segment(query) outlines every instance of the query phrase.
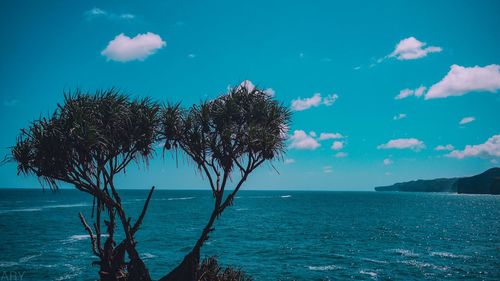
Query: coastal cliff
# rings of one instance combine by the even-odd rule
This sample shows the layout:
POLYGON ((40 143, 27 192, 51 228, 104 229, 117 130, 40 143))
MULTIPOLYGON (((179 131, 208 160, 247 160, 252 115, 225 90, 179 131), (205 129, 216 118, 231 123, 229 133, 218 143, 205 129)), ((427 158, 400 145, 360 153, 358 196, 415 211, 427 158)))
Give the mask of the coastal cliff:
POLYGON ((398 183, 388 186, 375 187, 375 191, 389 191, 412 192, 445 192, 471 194, 500 194, 500 168, 496 167, 474 176, 457 178, 443 178, 428 180, 420 180, 398 183))

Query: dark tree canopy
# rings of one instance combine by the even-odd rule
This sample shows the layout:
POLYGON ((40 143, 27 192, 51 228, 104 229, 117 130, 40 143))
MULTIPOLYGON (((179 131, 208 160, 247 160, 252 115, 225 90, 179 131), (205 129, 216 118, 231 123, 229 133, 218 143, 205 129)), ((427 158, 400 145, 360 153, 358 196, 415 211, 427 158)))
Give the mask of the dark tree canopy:
POLYGON ((57 188, 57 182, 62 181, 74 184, 78 188, 90 193, 93 184, 99 179, 104 180, 106 173, 117 173, 121 171, 133 160, 148 160, 154 149, 153 143, 157 140, 156 134, 159 122, 157 113, 160 107, 148 99, 132 100, 111 88, 106 91, 99 91, 93 95, 85 94, 79 91, 65 94, 65 100, 49 118, 42 118, 36 121, 26 130, 22 130, 17 143, 12 152, 12 157, 18 164, 18 172, 28 174, 32 173, 50 184, 51 188, 57 188))
POLYGON ((136 250, 134 236, 144 218, 154 187, 150 191, 141 213, 133 225, 121 204, 121 199, 114 183, 114 176, 123 171, 131 161, 146 162, 152 156, 160 123, 158 117, 159 105, 148 99, 132 99, 111 89, 104 91, 99 91, 94 94, 86 94, 79 91, 65 94, 64 105, 59 105, 51 116, 34 121, 28 129, 22 130, 16 145, 12 150, 12 159, 18 163, 18 173, 34 174, 43 182, 47 182, 52 189, 57 189, 60 182, 65 182, 74 185, 77 189, 94 196, 93 215, 95 212, 95 221, 92 228, 80 212, 80 219, 91 239, 93 253, 99 258, 101 280, 150 280, 149 273, 136 250), (116 214, 121 222, 126 239, 115 246, 114 236, 116 214), (101 243, 102 234, 101 223, 105 224, 107 236, 105 243, 101 243), (125 263, 124 258, 125 250, 130 258, 130 262, 125 263), (107 216, 107 220, 101 217, 103 210, 107 216))
POLYGON ((215 199, 212 213, 198 240, 192 250, 178 267, 159 281, 184 280, 197 280, 197 273, 200 261, 200 250, 213 228, 214 221, 221 215, 225 208, 232 204, 235 195, 247 179, 248 175, 265 162, 282 157, 286 147, 287 130, 291 119, 291 113, 288 108, 279 103, 263 91, 257 88, 250 89, 246 86, 240 86, 230 90, 228 94, 223 95, 211 101, 196 105, 185 111, 177 105, 169 105, 164 108, 162 115, 162 137, 165 142, 165 149, 179 148, 189 156, 208 179, 215 199), (233 190, 225 194, 229 182, 233 190), (239 174, 239 178, 234 175, 239 174))
POLYGON ((189 110, 184 111, 177 105, 170 105, 164 109, 162 118, 163 126, 162 131, 166 149, 179 147, 193 159, 200 168, 215 174, 215 178, 210 177, 211 184, 217 191, 222 183, 217 184, 216 179, 220 172, 231 173, 235 168, 239 171, 244 171, 267 160, 272 160, 282 156, 286 146, 287 131, 291 116, 289 109, 273 99, 268 94, 256 88, 249 91, 246 87, 237 87, 230 90, 228 94, 221 96, 215 100, 192 106, 189 110))

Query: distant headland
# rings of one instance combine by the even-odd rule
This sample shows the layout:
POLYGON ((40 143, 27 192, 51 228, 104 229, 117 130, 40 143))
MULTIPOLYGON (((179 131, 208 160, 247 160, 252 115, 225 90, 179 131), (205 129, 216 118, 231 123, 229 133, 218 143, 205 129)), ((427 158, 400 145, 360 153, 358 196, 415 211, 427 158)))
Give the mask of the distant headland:
POLYGON ((500 167, 489 169, 482 173, 471 177, 445 178, 441 178, 429 180, 420 180, 398 183, 388 186, 375 187, 375 191, 390 191, 413 192, 443 192, 469 194, 500 194, 500 167))

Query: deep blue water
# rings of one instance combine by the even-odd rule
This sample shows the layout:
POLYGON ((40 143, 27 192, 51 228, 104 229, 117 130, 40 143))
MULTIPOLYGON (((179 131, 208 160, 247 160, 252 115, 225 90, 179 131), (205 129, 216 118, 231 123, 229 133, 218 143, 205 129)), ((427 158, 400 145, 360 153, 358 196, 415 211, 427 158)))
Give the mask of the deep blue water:
MULTIPOLYGON (((469 280, 500 280, 500 196, 414 193, 334 192, 241 191, 233 206, 228 208, 216 225, 216 229, 205 247, 202 256, 217 255, 222 264, 240 267, 256 280, 333 280, 344 279, 367 280, 420 280, 424 279, 469 280)), ((91 201, 89 197, 75 190, 63 190, 57 193, 38 190, 2 190, 0 194, 0 274, 23 273, 23 280, 96 280, 98 270, 90 264, 95 258, 91 255, 90 243, 77 217, 78 212, 82 211, 89 216, 91 201)), ((208 191, 174 191, 160 190, 155 193, 143 226, 137 235, 138 247, 154 278, 159 278, 175 266, 194 243, 209 215, 212 199, 208 191)), ((128 214, 135 218, 144 201, 147 191, 121 190, 128 214)))

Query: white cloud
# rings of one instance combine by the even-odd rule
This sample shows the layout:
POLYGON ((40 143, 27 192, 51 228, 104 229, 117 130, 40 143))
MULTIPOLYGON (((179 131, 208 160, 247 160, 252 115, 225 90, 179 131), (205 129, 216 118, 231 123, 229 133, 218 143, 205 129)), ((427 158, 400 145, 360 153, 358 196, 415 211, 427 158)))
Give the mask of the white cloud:
POLYGON ((474 157, 478 156, 487 157, 500 157, 500 133, 499 135, 495 135, 489 138, 485 143, 474 145, 466 145, 463 150, 454 150, 445 156, 454 158, 461 159, 468 157, 474 157))
POLYGON ((128 13, 124 13, 126 14, 122 14, 119 16, 123 19, 134 19, 135 17, 135 15, 128 13))
POLYGON ((85 15, 90 16, 102 16, 107 15, 107 12, 99 8, 95 7, 85 12, 85 15))
POLYGON ((343 158, 348 156, 348 153, 344 152, 337 152, 335 155, 336 158, 343 158))
POLYGON ((273 97, 275 96, 275 91, 271 88, 269 88, 263 91, 263 92, 267 94, 268 96, 273 97))
POLYGON ((297 111, 301 111, 306 110, 312 107, 317 107, 321 105, 330 106, 338 99, 338 95, 335 94, 329 95, 323 98, 320 93, 315 93, 312 97, 308 98, 300 98, 300 97, 294 100, 292 100, 291 105, 293 110, 297 111))
POLYGON ((284 163, 287 164, 292 164, 296 162, 294 159, 285 159, 284 163))
POLYGON ((459 125, 464 125, 468 123, 470 123, 474 121, 475 121, 475 117, 469 116, 471 117, 465 117, 462 119, 461 120, 459 123, 459 125))
POLYGON ((447 150, 450 151, 454 149, 454 146, 450 144, 446 144, 448 145, 439 145, 434 148, 437 151, 443 151, 447 150))
POLYGON ((84 14, 87 20, 91 20, 98 17, 102 17, 106 18, 110 20, 131 20, 136 18, 136 16, 130 13, 117 14, 105 11, 105 10, 95 7, 85 12, 84 14))
POLYGON ((391 159, 387 158, 386 157, 383 161, 383 164, 386 165, 390 165, 394 163, 391 159))
POLYGON ((376 148, 381 149, 410 149, 416 151, 418 151, 424 148, 425 148, 425 146, 423 142, 415 138, 402 138, 398 139, 395 139, 388 142, 380 145, 376 148))
POLYGON ((338 99, 338 95, 337 94, 334 94, 330 95, 326 96, 328 97, 323 98, 323 104, 327 106, 329 106, 333 105, 334 102, 338 99))
POLYGON ((453 96, 461 96, 471 92, 489 92, 496 93, 500 88, 500 65, 493 64, 483 67, 478 66, 470 67, 465 67, 457 65, 452 65, 449 72, 447 74, 442 80, 432 86, 426 94, 425 99, 442 98, 453 96))
POLYGON ((195 58, 196 56, 197 55, 190 53, 192 54, 188 54, 187 57, 191 59, 195 58))
POLYGON ((162 40, 160 36, 153 33, 149 32, 144 34, 139 34, 132 38, 129 37, 121 33, 108 43, 107 47, 100 54, 104 56, 109 60, 124 62, 135 60, 139 60, 142 61, 166 45, 166 42, 162 40))
POLYGON ((407 118, 407 115, 403 113, 401 113, 399 114, 394 116, 393 119, 394 120, 398 120, 402 119, 407 118))
POLYGON ((343 138, 345 137, 342 134, 338 133, 321 133, 319 137, 319 140, 338 139, 343 138))
POLYGON ((397 100, 406 98, 411 96, 420 97, 423 95, 427 87, 421 86, 415 89, 411 89, 407 88, 400 91, 400 93, 394 98, 397 100))
POLYGON ((430 46, 426 47, 426 43, 420 41, 414 37, 410 37, 400 41, 396 46, 394 51, 388 57, 395 57, 399 60, 409 60, 422 58, 428 55, 430 53, 439 52, 443 51, 441 47, 434 46, 430 46))
POLYGON ((293 135, 289 138, 291 142, 289 147, 292 149, 310 150, 314 150, 317 148, 321 146, 317 140, 316 140, 311 136, 305 133, 305 131, 301 130, 295 130, 293 135))
POLYGON ((308 109, 312 107, 316 107, 320 105, 321 103, 322 98, 320 93, 315 93, 312 97, 303 99, 299 98, 294 100, 292 100, 292 109, 296 111, 300 111, 308 109))
MULTIPOLYGON (((252 81, 248 80, 243 80, 238 87, 239 88, 244 87, 246 88, 248 92, 252 92, 256 87, 252 81)), ((271 88, 269 88, 262 91, 262 92, 270 96, 270 97, 274 97, 275 93, 275 91, 271 88)))
POLYGON ((333 171, 333 167, 331 166, 323 166, 323 172, 326 173, 332 173, 333 171))
POLYGON ((344 143, 341 141, 334 141, 331 147, 332 150, 340 150, 344 147, 344 143))

